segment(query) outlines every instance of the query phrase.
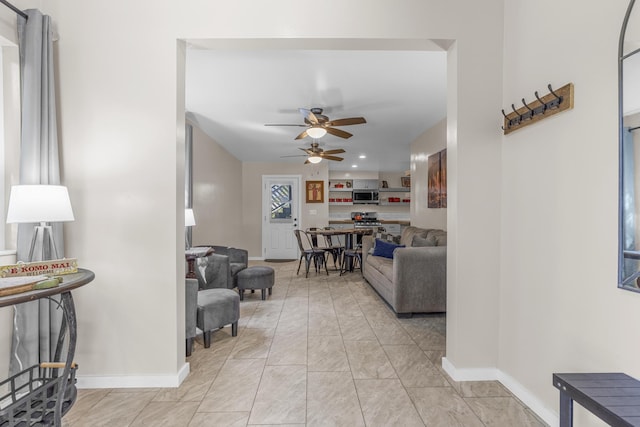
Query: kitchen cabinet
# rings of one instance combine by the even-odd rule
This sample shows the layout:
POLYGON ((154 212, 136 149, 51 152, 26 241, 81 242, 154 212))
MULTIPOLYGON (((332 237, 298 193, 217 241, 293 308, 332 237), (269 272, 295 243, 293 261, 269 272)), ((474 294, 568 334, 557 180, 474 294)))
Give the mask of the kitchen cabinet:
POLYGON ((353 182, 353 188, 356 189, 377 190, 379 186, 378 181, 377 179, 354 179, 353 182))

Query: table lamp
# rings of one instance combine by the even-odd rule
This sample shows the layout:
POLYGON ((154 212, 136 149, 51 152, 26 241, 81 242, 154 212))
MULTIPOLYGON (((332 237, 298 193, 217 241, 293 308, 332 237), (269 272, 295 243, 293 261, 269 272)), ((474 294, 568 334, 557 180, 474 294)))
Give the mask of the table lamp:
POLYGON ((74 217, 67 188, 59 185, 14 185, 11 190, 7 215, 7 223, 40 223, 35 227, 29 252, 29 261, 41 261, 59 258, 53 237, 51 223, 73 221, 74 217))
POLYGON ((185 235, 185 246, 187 250, 191 248, 191 227, 196 225, 193 209, 189 208, 185 208, 185 228, 186 226, 185 235))
POLYGON ((187 208, 189 209, 185 209, 185 226, 187 227, 196 225, 193 209, 187 208))

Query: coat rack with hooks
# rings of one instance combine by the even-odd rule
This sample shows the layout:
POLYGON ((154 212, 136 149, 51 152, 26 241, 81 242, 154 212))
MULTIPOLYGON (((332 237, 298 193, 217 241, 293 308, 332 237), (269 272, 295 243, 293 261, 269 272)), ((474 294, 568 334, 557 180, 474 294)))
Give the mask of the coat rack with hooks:
POLYGON ((548 85, 549 93, 541 97, 536 90, 535 94, 536 100, 528 103, 522 98, 522 102, 523 106, 517 109, 514 104, 511 104, 512 111, 507 114, 504 109, 502 111, 504 136, 516 130, 549 117, 560 112, 573 108, 574 100, 574 88, 572 83, 569 83, 559 89, 554 90, 550 84, 548 85))

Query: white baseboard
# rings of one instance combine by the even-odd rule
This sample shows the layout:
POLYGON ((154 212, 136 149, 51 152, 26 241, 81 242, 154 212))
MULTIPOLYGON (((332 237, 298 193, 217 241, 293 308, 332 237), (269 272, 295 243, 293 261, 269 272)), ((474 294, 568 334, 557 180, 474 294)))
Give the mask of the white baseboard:
POLYGON ((457 369, 446 357, 442 357, 442 366, 445 371, 455 382, 464 381, 498 381, 527 406, 539 417, 549 425, 553 427, 559 425, 559 419, 557 414, 548 408, 534 395, 527 389, 510 376, 496 368, 487 368, 457 369))
POLYGON ((186 378, 190 371, 190 364, 185 362, 176 375, 167 375, 113 376, 77 376, 77 389, 83 389, 120 388, 174 388, 179 386, 186 378))
POLYGON ((498 380, 498 370, 494 368, 484 368, 462 369, 458 369, 445 357, 442 358, 442 366, 445 371, 454 381, 491 381, 498 380))
POLYGON ((265 258, 263 257, 248 257, 248 260, 253 261, 264 261, 265 258))
POLYGON ((554 427, 559 426, 559 419, 558 414, 546 407, 541 401, 518 382, 510 376, 499 370, 499 376, 498 380, 512 393, 525 404, 544 421, 550 426, 554 427))

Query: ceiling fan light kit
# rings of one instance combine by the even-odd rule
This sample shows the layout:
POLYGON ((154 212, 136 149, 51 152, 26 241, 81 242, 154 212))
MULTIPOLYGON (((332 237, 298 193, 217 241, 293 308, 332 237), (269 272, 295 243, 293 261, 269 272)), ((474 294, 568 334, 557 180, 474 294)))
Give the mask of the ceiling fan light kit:
POLYGON ((343 126, 361 124, 367 123, 364 117, 355 117, 331 120, 327 116, 322 114, 323 108, 313 108, 309 109, 299 108, 299 112, 303 115, 305 124, 265 124, 265 126, 284 126, 307 127, 303 132, 296 136, 296 140, 304 138, 308 136, 314 139, 320 138, 328 133, 341 138, 347 139, 354 135, 350 133, 336 128, 336 126, 343 126))
POLYGON ((314 139, 318 139, 326 135, 327 131, 327 130, 321 127, 311 127, 306 131, 307 135, 314 139))
MULTIPOLYGON (((345 153, 345 149, 340 149, 324 150, 320 148, 318 142, 312 142, 310 148, 299 148, 307 154, 299 155, 307 158, 304 163, 305 164, 313 163, 314 164, 320 163, 323 159, 337 161, 342 161, 344 158, 335 156, 334 154, 338 154, 345 153)), ((280 156, 283 157, 298 157, 294 155, 295 156, 280 156)))

